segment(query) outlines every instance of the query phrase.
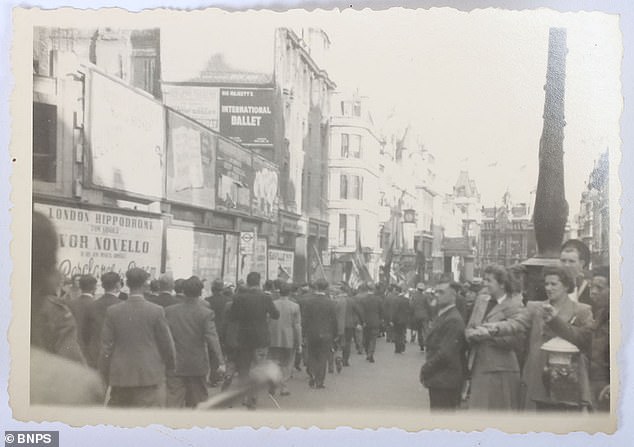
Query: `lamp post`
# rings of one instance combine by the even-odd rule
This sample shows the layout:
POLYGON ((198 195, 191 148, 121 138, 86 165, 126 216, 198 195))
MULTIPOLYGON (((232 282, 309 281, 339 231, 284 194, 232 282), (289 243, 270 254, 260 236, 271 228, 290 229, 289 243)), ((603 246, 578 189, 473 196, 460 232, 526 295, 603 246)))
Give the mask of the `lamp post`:
POLYGON ((565 124, 564 107, 567 45, 566 40, 567 34, 564 28, 551 28, 549 32, 549 44, 545 91, 545 101, 543 119, 543 128, 539 148, 539 170, 533 217, 538 254, 524 262, 527 273, 526 283, 527 287, 526 293, 529 300, 542 300, 546 298, 543 286, 542 271, 545 266, 557 265, 568 214, 568 205, 565 199, 563 153, 564 128, 565 124))

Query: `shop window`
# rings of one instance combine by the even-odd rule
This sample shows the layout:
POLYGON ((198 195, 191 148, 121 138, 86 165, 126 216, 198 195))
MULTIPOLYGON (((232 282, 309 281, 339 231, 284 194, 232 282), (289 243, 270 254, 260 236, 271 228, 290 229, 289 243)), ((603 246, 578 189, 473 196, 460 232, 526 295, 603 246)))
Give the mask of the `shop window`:
POLYGON ((48 182, 56 182, 57 158, 57 107, 53 105, 35 102, 33 104, 33 179, 48 182))

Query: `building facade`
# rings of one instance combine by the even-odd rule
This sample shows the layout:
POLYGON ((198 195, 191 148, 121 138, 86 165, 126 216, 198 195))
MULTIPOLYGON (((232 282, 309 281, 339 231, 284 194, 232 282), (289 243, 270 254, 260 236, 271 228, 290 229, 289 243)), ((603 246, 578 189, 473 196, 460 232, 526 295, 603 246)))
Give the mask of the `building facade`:
POLYGON ((381 141, 376 135, 372 118, 367 108, 367 99, 357 94, 351 95, 335 94, 332 100, 329 137, 330 139, 328 165, 329 169, 328 206, 330 229, 329 239, 330 243, 332 280, 343 280, 349 275, 352 268, 350 254, 356 251, 359 244, 366 258, 370 273, 376 281, 381 251, 379 244, 379 231, 377 199, 379 195, 379 160, 381 149, 381 141))
POLYGON ((609 254, 609 165, 608 151, 606 150, 596 162, 587 182, 587 190, 582 193, 580 204, 580 211, 578 219, 578 237, 589 247, 591 254, 592 267, 609 265, 610 261, 609 254))
POLYGON ((491 264, 498 264, 506 267, 523 262, 537 254, 537 249, 532 220, 532 213, 530 207, 527 203, 513 203, 508 192, 503 197, 502 206, 484 207, 483 211, 480 243, 481 263, 482 267, 491 264))

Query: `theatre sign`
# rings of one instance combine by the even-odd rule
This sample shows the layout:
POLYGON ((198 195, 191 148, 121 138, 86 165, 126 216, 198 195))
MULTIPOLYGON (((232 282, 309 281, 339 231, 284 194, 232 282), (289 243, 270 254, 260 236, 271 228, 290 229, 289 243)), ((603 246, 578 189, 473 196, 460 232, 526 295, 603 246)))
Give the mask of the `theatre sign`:
POLYGON ((162 244, 162 219, 119 213, 109 211, 52 205, 35 202, 34 210, 41 212, 51 220, 56 228, 59 240, 58 249, 58 268, 66 278, 76 274, 91 274, 98 278, 105 272, 113 271, 123 275, 129 268, 140 267, 156 277, 160 271, 162 244))
POLYGON ((220 99, 219 130, 221 134, 245 146, 258 147, 272 147, 273 143, 274 118, 272 109, 274 94, 272 88, 220 88, 220 99))

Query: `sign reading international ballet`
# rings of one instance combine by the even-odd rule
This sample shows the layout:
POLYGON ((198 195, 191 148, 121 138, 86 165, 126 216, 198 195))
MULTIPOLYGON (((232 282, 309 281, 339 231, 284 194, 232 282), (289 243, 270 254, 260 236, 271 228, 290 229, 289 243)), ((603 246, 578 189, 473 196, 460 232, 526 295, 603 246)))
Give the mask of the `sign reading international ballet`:
POLYGON ((220 102, 219 127, 220 133, 245 146, 272 147, 274 123, 273 116, 273 89, 267 88, 220 88, 220 102))
POLYGON ((63 275, 70 277, 76 274, 91 274, 98 278, 104 273, 113 271, 123 275, 131 267, 141 267, 155 277, 160 270, 162 238, 162 221, 157 218, 134 216, 105 211, 74 208, 38 203, 34 203, 34 210, 42 213, 52 221, 56 228, 59 240, 58 251, 58 268, 63 275))

